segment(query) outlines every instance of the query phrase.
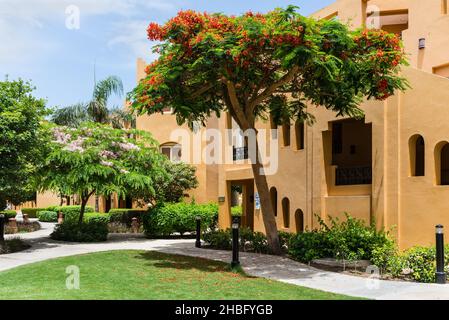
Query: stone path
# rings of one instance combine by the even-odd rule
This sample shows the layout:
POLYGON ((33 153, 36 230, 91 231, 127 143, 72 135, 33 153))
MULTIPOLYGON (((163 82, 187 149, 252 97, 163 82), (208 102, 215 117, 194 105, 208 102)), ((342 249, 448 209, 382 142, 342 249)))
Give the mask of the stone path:
MULTIPOLYGON (((426 284, 372 279, 330 272, 319 270, 283 257, 246 253, 241 253, 240 260, 243 268, 248 275, 263 277, 301 286, 342 294, 373 299, 449 299, 449 285, 426 284)), ((231 258, 231 252, 218 250, 200 249, 194 247, 194 240, 154 240, 146 239, 139 235, 110 235, 109 241, 104 243, 92 243, 88 244, 60 242, 51 240, 48 236, 53 228, 54 224, 42 223, 42 229, 36 232, 20 235, 20 238, 26 239, 33 246, 29 249, 21 252, 0 256, 0 271, 35 262, 60 257, 111 250, 154 250, 167 253, 180 254, 190 256, 201 257, 225 262, 229 262, 231 258)), ((10 238, 15 236, 6 236, 10 238)))

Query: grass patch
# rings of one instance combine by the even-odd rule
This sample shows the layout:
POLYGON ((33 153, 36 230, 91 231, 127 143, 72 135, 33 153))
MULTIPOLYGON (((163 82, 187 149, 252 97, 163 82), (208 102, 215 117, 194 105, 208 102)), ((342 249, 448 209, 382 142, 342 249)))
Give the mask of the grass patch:
POLYGON ((248 299, 252 300, 267 299, 296 299, 300 300, 319 299, 352 299, 349 297, 296 286, 262 278, 250 277, 240 270, 231 270, 228 264, 204 259, 160 253, 153 251, 143 251, 127 250, 125 251, 111 251, 53 259, 16 268, 0 273, 0 296, 6 299, 136 299, 140 300, 157 299, 177 300, 182 299, 202 299, 209 300, 232 299, 248 299), (73 265, 78 266, 80 270, 80 290, 66 290, 66 268, 73 265))

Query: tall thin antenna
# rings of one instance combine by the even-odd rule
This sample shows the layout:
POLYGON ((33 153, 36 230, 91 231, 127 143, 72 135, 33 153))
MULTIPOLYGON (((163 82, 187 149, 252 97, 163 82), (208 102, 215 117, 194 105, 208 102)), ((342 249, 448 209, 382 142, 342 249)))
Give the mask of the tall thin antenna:
POLYGON ((96 85, 96 59, 94 59, 94 88, 96 85))

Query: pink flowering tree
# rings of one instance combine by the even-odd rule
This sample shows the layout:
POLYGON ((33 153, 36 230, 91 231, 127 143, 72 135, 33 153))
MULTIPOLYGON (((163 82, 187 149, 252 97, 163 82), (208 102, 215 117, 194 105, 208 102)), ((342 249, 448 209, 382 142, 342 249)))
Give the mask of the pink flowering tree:
POLYGON ((44 164, 40 169, 40 191, 50 190, 62 194, 78 194, 81 201, 80 224, 83 220, 86 204, 92 195, 110 196, 114 193, 121 197, 127 194, 136 194, 145 198, 156 198, 156 182, 166 179, 167 173, 163 165, 168 160, 158 151, 158 143, 148 133, 137 130, 122 130, 98 124, 88 123, 77 128, 54 127, 49 130, 48 142, 48 154, 44 164))

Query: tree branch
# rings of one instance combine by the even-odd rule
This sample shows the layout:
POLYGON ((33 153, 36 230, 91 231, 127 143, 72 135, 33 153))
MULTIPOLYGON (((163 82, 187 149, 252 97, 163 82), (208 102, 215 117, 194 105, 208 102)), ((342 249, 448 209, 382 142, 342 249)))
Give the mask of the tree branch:
POLYGON ((299 70, 299 66, 295 66, 291 69, 290 69, 288 73, 284 75, 281 79, 267 87, 263 92, 253 99, 248 103, 248 112, 254 113, 254 111, 255 107, 261 103, 266 99, 272 95, 277 89, 294 78, 299 70))
POLYGON ((215 85, 216 84, 211 84, 207 83, 206 85, 202 87, 192 94, 190 95, 189 100, 192 100, 197 98, 214 87, 215 85))
POLYGON ((233 82, 229 80, 226 81, 226 86, 228 95, 230 102, 230 104, 238 120, 240 126, 242 130, 246 130, 252 127, 241 107, 241 105, 238 99, 236 92, 235 86, 233 82))

